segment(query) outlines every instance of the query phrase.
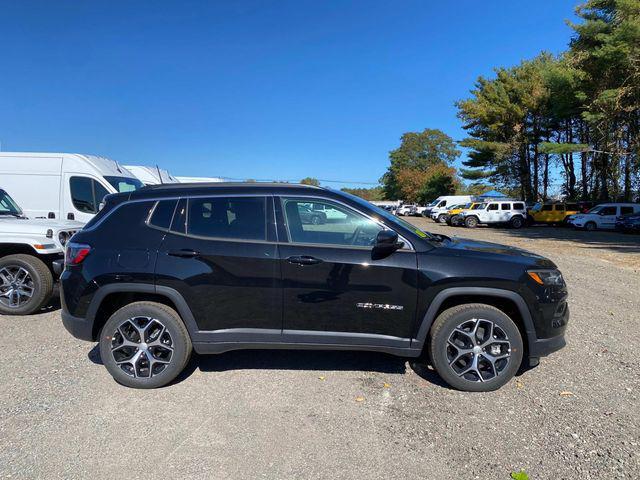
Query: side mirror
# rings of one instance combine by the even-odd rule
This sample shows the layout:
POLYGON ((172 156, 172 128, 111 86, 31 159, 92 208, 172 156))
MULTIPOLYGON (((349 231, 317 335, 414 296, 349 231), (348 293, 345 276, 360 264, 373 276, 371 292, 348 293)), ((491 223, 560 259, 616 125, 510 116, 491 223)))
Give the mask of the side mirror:
POLYGON ((376 241, 373 249, 381 254, 390 254, 404 246, 404 243, 400 241, 397 233, 391 230, 381 230, 376 237, 376 241))

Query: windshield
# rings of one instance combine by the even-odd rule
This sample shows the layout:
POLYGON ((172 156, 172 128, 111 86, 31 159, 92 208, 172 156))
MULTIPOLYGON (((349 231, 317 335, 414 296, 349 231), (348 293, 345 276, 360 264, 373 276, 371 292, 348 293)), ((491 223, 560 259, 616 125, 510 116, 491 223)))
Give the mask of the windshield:
POLYGON ((414 225, 384 210, 361 198, 346 192, 340 191, 341 194, 348 197, 359 204, 369 208, 373 208, 377 214, 392 223, 403 227, 413 232, 421 238, 435 238, 432 234, 423 231, 419 229, 414 225))
POLYGON ((597 213, 604 207, 601 205, 594 207, 586 212, 590 214, 594 213, 597 213))
POLYGON ((144 186, 140 180, 134 178, 124 177, 108 176, 103 177, 120 193, 134 191, 139 189, 144 186))
POLYGON ((0 190, 0 215, 4 215, 21 216, 22 212, 21 210, 11 197, 3 190, 0 190))

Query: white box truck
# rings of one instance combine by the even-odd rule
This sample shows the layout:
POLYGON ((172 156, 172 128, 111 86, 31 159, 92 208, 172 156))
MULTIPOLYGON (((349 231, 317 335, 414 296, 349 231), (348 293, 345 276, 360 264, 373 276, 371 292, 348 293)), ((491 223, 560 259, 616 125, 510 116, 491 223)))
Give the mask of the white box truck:
POLYGON ((22 208, 24 214, 31 218, 44 218, 70 220, 86 223, 98 212, 100 202, 107 194, 134 190, 143 187, 142 182, 123 166, 107 158, 90 155, 59 153, 0 152, 0 185, 8 191, 22 208))

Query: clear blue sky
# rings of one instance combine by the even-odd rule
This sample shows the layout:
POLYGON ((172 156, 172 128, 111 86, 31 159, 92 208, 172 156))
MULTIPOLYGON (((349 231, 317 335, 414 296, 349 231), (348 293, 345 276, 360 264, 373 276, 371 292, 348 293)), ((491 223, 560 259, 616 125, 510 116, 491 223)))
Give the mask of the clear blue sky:
POLYGON ((490 75, 494 66, 512 65, 545 49, 554 53, 565 49, 571 33, 564 20, 572 19, 576 1, 561 0, 447 1, 160 1, 0 1, 0 138, 3 150, 80 152, 104 155, 126 164, 159 164, 175 174, 265 179, 298 179, 307 176, 329 179, 376 182, 386 169, 388 151, 396 147, 403 132, 438 127, 458 140, 464 136, 453 103, 467 95, 478 75, 490 75))

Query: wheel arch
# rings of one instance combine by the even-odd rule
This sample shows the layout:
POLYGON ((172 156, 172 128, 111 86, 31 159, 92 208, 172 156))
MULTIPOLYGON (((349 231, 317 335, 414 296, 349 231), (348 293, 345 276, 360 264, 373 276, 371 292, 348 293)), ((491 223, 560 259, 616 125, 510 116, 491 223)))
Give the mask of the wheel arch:
POLYGON ((100 331, 110 316, 118 309, 128 304, 139 301, 152 301, 166 305, 174 309, 179 314, 193 340, 198 331, 196 321, 187 303, 178 291, 169 287, 144 284, 124 284, 112 284, 101 287, 92 300, 87 311, 87 318, 92 319, 92 336, 94 340, 98 337, 100 331))
POLYGON ((415 338, 411 342, 411 348, 422 350, 427 343, 427 339, 434 321, 444 310, 458 305, 470 303, 483 303, 498 308, 511 318, 518 326, 523 337, 523 342, 528 349, 536 340, 535 326, 528 307, 521 295, 514 291, 487 287, 452 287, 439 292, 430 304, 422 319, 415 338))

